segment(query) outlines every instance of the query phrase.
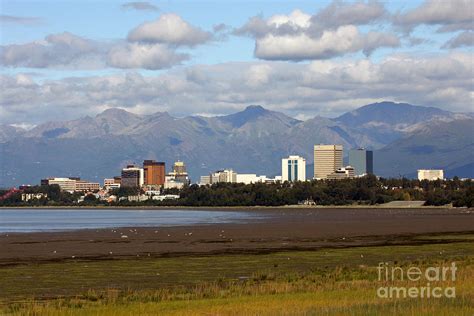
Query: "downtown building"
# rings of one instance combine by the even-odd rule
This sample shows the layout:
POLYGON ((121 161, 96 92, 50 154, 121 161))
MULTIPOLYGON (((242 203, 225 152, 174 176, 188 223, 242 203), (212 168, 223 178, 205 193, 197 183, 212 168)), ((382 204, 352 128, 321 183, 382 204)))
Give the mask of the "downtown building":
POLYGON ((121 177, 115 177, 113 178, 108 178, 104 179, 104 184, 103 188, 107 190, 120 188, 121 182, 121 177))
POLYGON ((127 167, 122 169, 121 174, 121 184, 120 182, 121 187, 140 187, 144 185, 144 169, 141 168, 134 165, 127 165, 127 167))
POLYGON ((276 181, 273 179, 266 178, 268 177, 264 175, 250 174, 242 174, 238 173, 236 176, 236 182, 239 183, 247 184, 258 183, 273 183, 276 181))
POLYGON ((330 180, 337 180, 353 178, 355 177, 355 169, 351 166, 345 166, 347 167, 343 167, 339 168, 335 171, 327 176, 327 179, 330 180))
POLYGON ((434 181, 440 179, 438 180, 443 180, 444 178, 444 171, 440 169, 422 169, 418 170, 418 180, 422 181, 423 180, 434 181))
POLYGON ((173 168, 171 172, 166 175, 165 178, 164 188, 167 189, 175 188, 180 189, 184 187, 185 185, 189 185, 190 184, 190 180, 187 171, 186 166, 183 161, 178 160, 173 164, 173 168))
POLYGON ((314 145, 314 179, 327 179, 329 175, 335 172, 342 167, 343 161, 343 145, 314 145))
POLYGON ((69 178, 54 177, 54 178, 41 179, 41 186, 46 185, 44 186, 53 185, 57 185, 59 186, 61 191, 63 191, 74 192, 76 188, 76 178, 69 178))
POLYGON ((302 157, 295 155, 291 155, 287 158, 282 158, 282 172, 281 181, 283 182, 288 181, 292 182, 297 181, 306 181, 306 160, 302 157))
POLYGON ((349 165, 353 167, 354 169, 355 176, 361 176, 369 174, 373 174, 373 152, 369 150, 362 148, 352 149, 349 152, 349 165))
POLYGON ((95 182, 86 181, 76 177, 70 177, 66 178, 49 178, 41 180, 41 185, 58 185, 61 191, 75 192, 76 191, 86 192, 91 191, 98 191, 100 188, 100 184, 95 182))
POLYGON ((82 180, 76 180, 76 186, 75 191, 86 192, 90 192, 99 191, 100 189, 100 184, 95 182, 91 182, 82 180))
POLYGON ((144 180, 144 185, 150 188, 158 188, 163 186, 165 182, 165 175, 166 171, 164 162, 158 162, 154 160, 144 160, 143 164, 144 180))
POLYGON ((219 170, 206 176, 201 176, 200 179, 200 185, 204 185, 218 183, 224 182, 229 183, 237 183, 237 173, 231 169, 222 169, 224 170, 219 170))

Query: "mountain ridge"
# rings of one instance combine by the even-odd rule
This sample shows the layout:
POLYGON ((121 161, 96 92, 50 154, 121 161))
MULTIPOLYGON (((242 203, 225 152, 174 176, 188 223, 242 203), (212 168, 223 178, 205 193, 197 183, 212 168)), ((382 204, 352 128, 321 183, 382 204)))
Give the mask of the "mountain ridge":
MULTIPOLYGON (((412 119, 403 129, 395 128, 406 114, 392 110, 398 104, 384 102, 381 108, 390 107, 391 117, 385 119, 386 125, 380 126, 369 120, 379 115, 366 114, 361 125, 341 122, 342 115, 334 119, 317 116, 304 121, 298 120, 279 112, 271 111, 256 105, 249 106, 242 111, 228 115, 209 117, 200 116, 174 117, 164 111, 148 115, 137 115, 121 109, 109 109, 92 117, 85 117, 69 121, 43 123, 28 131, 16 131, 6 128, 3 135, 0 127, 0 148, 3 169, 0 175, 0 186, 25 183, 36 183, 40 177, 68 175, 67 172, 97 181, 118 174, 123 165, 130 162, 140 163, 145 159, 155 159, 164 161, 169 165, 178 158, 186 162, 193 180, 197 181, 199 176, 220 168, 232 168, 239 172, 273 175, 280 171, 281 158, 289 154, 298 154, 305 157, 308 164, 312 163, 313 144, 324 143, 342 144, 346 153, 349 148, 362 147, 376 150, 375 162, 379 151, 384 162, 376 165, 383 175, 398 176, 390 171, 389 159, 385 159, 383 150, 422 131, 434 134, 429 125, 446 123, 449 129, 455 128, 456 124, 448 124, 474 116, 433 109, 431 114, 412 119)), ((459 162, 444 160, 447 168, 462 168, 472 163, 470 156, 461 154, 459 162)), ((466 147, 466 139, 455 133, 451 133, 450 146, 455 147, 457 141, 466 147)), ((405 153, 392 150, 392 154, 398 155, 408 161, 411 154, 416 158, 419 153, 405 153)), ((430 156, 427 152, 423 158, 427 166, 432 165, 430 156)), ((361 108, 365 111, 378 107, 373 104, 361 108)), ((417 136, 416 141, 426 141, 427 137, 417 136)), ((401 109, 411 106, 417 111, 419 107, 404 104, 401 109)))

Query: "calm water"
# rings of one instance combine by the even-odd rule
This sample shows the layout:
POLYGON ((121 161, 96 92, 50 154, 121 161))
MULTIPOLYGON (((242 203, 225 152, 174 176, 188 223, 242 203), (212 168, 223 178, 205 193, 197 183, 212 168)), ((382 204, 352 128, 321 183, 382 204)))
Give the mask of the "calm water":
POLYGON ((62 231, 82 229, 115 228, 116 227, 173 226, 220 223, 242 223, 259 218, 262 215, 250 212, 228 211, 184 210, 158 210, 120 209, 0 209, 0 232, 28 232, 51 231, 62 231))

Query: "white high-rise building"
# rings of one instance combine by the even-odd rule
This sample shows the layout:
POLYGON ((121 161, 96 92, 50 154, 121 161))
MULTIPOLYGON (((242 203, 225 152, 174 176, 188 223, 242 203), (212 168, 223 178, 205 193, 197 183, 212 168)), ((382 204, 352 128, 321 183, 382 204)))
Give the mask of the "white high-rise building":
POLYGON ((425 180, 434 181, 440 179, 444 179, 444 174, 443 170, 439 169, 438 170, 434 169, 429 170, 421 169, 419 170, 418 171, 418 180, 425 180))
POLYGON ((304 158, 296 155, 291 155, 287 158, 282 158, 282 181, 306 181, 306 162, 304 158))
POLYGON ((343 145, 314 145, 314 179, 327 179, 328 175, 333 173, 340 168, 342 168, 343 158, 343 145))

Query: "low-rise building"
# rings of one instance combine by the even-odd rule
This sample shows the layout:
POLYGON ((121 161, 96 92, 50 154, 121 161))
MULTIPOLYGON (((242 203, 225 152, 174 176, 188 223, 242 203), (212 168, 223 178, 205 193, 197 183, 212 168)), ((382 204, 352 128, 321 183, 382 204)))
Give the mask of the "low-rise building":
MULTIPOLYGON (((130 202, 141 202, 146 201, 150 199, 150 196, 146 195, 130 195, 132 196, 123 197, 130 202)), ((122 200, 122 198, 119 199, 122 200)))
POLYGON ((237 181, 237 173, 235 172, 231 169, 225 169, 223 170, 219 170, 211 174, 211 184, 222 182, 231 183, 236 183, 237 181))
POLYGON ((418 180, 423 180, 434 181, 439 179, 442 180, 444 179, 444 171, 440 169, 422 169, 418 170, 418 180))
POLYGON ((77 180, 75 186, 75 191, 87 192, 92 191, 98 191, 100 188, 100 184, 98 183, 81 180, 77 180))
POLYGON ((113 195, 109 195, 111 196, 108 196, 106 200, 108 203, 112 203, 117 201, 117 196, 113 195))
POLYGON ((120 182, 121 178, 119 176, 118 178, 120 179, 116 179, 117 177, 113 178, 108 178, 104 179, 104 189, 106 189, 107 190, 120 188, 120 182))
POLYGON ((22 193, 21 196, 21 200, 27 202, 33 200, 38 200, 43 198, 47 198, 47 194, 45 193, 22 193))
POLYGON ((263 182, 266 180, 266 176, 257 176, 257 174, 237 174, 236 177, 236 182, 239 183, 250 184, 252 183, 263 182))
POLYGON ((355 173, 354 168, 350 166, 346 166, 346 167, 339 168, 331 174, 327 175, 327 179, 330 180, 336 180, 343 179, 354 178, 355 177, 355 173))
POLYGON ((257 174, 237 174, 236 177, 236 182, 239 183, 249 184, 256 183, 265 183, 274 182, 274 179, 270 179, 266 177, 268 176, 263 175, 257 176, 257 174))
POLYGON ((211 183, 211 176, 209 175, 204 175, 206 176, 202 176, 201 175, 199 184, 202 185, 210 185, 211 183))
POLYGON ((178 199, 181 197, 178 195, 166 194, 168 195, 162 195, 154 196, 150 197, 154 200, 162 201, 165 200, 178 199))
POLYGON ((74 192, 76 189, 76 178, 49 178, 45 179, 41 179, 41 185, 59 185, 61 191, 65 191, 74 192))
POLYGON ((219 170, 212 173, 207 176, 201 176, 200 181, 200 185, 203 185, 219 183, 223 182, 228 183, 236 183, 237 181, 237 173, 235 172, 231 169, 221 169, 223 170, 219 170))
POLYGON ((184 187, 185 183, 176 179, 174 176, 167 175, 165 178, 164 189, 171 189, 175 188, 177 189, 181 189, 184 187))

